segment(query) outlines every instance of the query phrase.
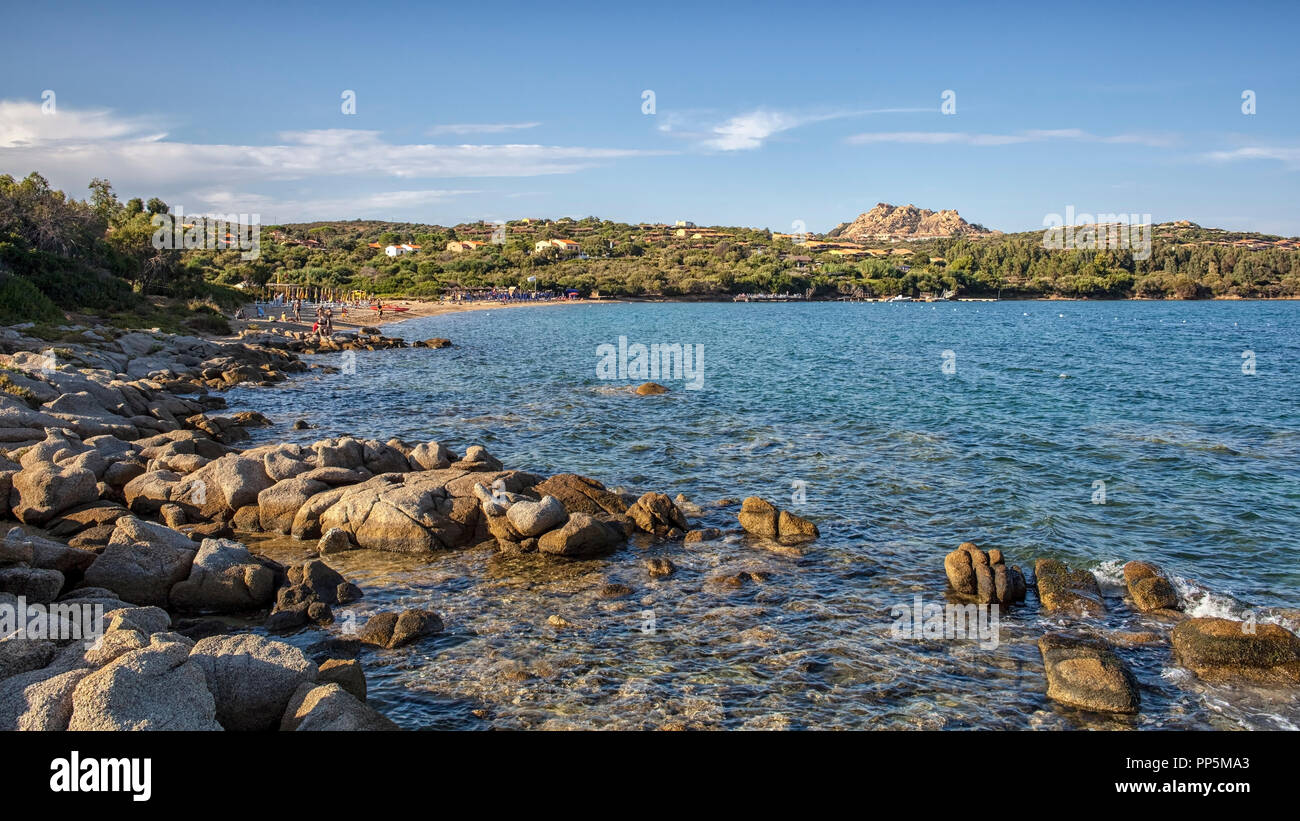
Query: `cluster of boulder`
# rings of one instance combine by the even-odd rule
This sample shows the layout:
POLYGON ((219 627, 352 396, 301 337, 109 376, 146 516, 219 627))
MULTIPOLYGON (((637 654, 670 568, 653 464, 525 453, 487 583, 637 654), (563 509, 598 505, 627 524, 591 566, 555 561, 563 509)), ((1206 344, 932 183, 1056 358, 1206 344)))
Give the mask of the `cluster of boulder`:
POLYGON ((815 523, 787 511, 778 509, 775 505, 759 497, 748 497, 743 500, 741 509, 738 514, 739 523, 746 532, 760 538, 774 541, 781 545, 788 546, 798 545, 818 539, 820 535, 815 523))
POLYGON ((1024 600, 1027 588, 1023 574, 1018 566, 1007 566, 1000 550, 993 549, 986 553, 971 542, 963 542, 958 549, 945 556, 945 570, 953 590, 960 597, 978 603, 1008 605, 1024 600))
POLYGON ((216 342, 193 337, 134 332, 107 339, 90 330, 99 341, 49 343, 10 329, 0 329, 0 448, 13 450, 45 440, 48 429, 64 429, 84 439, 103 436, 130 441, 183 430, 195 430, 212 435, 219 442, 230 443, 247 438, 239 428, 259 422, 259 414, 248 414, 244 420, 208 416, 210 411, 226 407, 224 398, 208 393, 243 383, 274 384, 307 367, 295 357, 270 347, 236 342, 216 342))
MULTIPOLYGON (((1189 618, 1183 611, 1176 588, 1160 568, 1148 562, 1130 561, 1122 570, 1132 611, 1175 625, 1169 636, 1174 661, 1205 681, 1245 683, 1260 686, 1300 686, 1300 637, 1279 625, 1251 623, 1219 618, 1189 618)), ((984 604, 1006 605, 1024 601, 1027 590, 1034 589, 1043 613, 1078 621, 1103 616, 1109 612, 1095 575, 1052 558, 1039 558, 1034 564, 1034 579, 1027 583, 1018 567, 1006 568, 1000 550, 991 550, 986 554, 968 541, 945 557, 945 571, 954 596, 984 604)), ((1059 630, 1042 635, 1038 643, 1044 666, 1048 698, 1070 707, 1102 713, 1135 714, 1140 710, 1140 692, 1136 677, 1110 641, 1093 629, 1087 632, 1059 630)))
POLYGON ((328 335, 303 331, 275 328, 250 328, 242 330, 238 338, 244 342, 301 355, 364 350, 370 351, 403 348, 444 348, 452 346, 451 340, 437 337, 408 343, 402 338, 384 336, 378 327, 364 326, 354 332, 340 331, 328 335))
MULTIPOLYGON (((173 630, 170 615, 160 607, 131 605, 100 588, 82 588, 60 601, 63 606, 95 605, 104 609, 97 641, 26 638, 0 641, 0 730, 142 730, 221 731, 398 729, 392 722, 366 704, 364 673, 354 659, 310 659, 302 650, 282 641, 249 633, 207 636, 196 640, 173 630)), ((12 596, 0 592, 0 604, 12 596)))
MULTIPOLYGON (((400 338, 384 336, 378 328, 366 326, 352 332, 339 331, 331 334, 316 333, 276 328, 251 328, 241 331, 239 338, 244 341, 301 355, 364 350, 372 351, 408 347, 406 341, 400 338)), ((429 340, 440 343, 431 345, 424 342, 415 343, 411 347, 445 347, 450 344, 449 339, 429 340)))
MULTIPOLYGON (((492 542, 504 553, 535 553, 558 560, 580 559, 612 552, 632 538, 688 543, 722 538, 717 528, 692 529, 682 508, 700 509, 660 493, 628 494, 574 473, 545 477, 509 469, 479 445, 458 454, 437 441, 414 444, 343 436, 316 441, 245 447, 249 428, 272 424, 261 413, 213 414, 225 401, 208 393, 242 383, 272 384, 305 367, 296 354, 406 346, 373 330, 327 338, 257 330, 229 343, 101 328, 37 355, 44 342, 0 329, 0 488, 0 516, 17 522, 0 541, 0 604, 66 607, 96 603, 106 611, 103 636, 92 644, 64 639, 0 638, 0 727, 55 729, 316 729, 389 728, 393 725, 365 705, 365 676, 354 660, 307 657, 286 643, 250 633, 230 633, 231 616, 274 633, 335 622, 335 608, 358 601, 363 592, 318 558, 287 567, 252 552, 236 538, 238 533, 274 533, 315 541, 321 557, 361 548, 422 556, 492 542)), ((389 650, 441 633, 439 614, 419 609, 375 614, 345 642, 389 650)), ((753 534, 791 546, 818 537, 815 524, 755 499, 746 500, 740 523, 753 534), (760 506, 770 507, 770 526, 757 525, 760 506)), ((666 577, 677 569, 670 559, 657 556, 646 565, 651 576, 666 577)), ((432 338, 411 347, 447 347, 449 340, 432 338)), ((607 598, 630 594, 632 589, 613 584, 607 598)))
MULTIPOLYGON (((360 599, 362 592, 319 559, 285 567, 254 554, 235 541, 208 538, 197 544, 180 531, 123 512, 106 547, 98 551, 72 547, 14 526, 0 543, 0 608, 18 624, 6 624, 0 639, 0 730, 33 729, 307 730, 397 729, 390 721, 365 705, 365 678, 359 663, 349 658, 320 658, 320 667, 288 643, 248 633, 228 634, 226 624, 211 618, 214 614, 267 615, 265 627, 276 630, 333 622, 330 606, 360 599), (43 608, 35 635, 25 622, 32 605, 43 608), (96 631, 85 623, 84 607, 103 614, 96 631)), ((443 625, 436 612, 410 610, 373 615, 356 633, 354 642, 389 649, 441 632, 443 625)))

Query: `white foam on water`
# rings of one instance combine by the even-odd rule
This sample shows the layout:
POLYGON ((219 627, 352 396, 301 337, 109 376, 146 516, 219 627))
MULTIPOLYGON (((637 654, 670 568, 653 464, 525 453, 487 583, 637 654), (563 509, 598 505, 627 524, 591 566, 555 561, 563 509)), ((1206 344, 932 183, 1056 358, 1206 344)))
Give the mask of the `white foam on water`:
POLYGON ((1160 673, 1161 678, 1173 684, 1182 686, 1193 682, 1197 679, 1192 672, 1184 668, 1179 667, 1169 666, 1162 669, 1160 673))
MULTIPOLYGON (((1194 618, 1221 618, 1244 622, 1253 617, 1256 623, 1269 623, 1276 624, 1294 632, 1300 632, 1300 623, 1288 613, 1273 612, 1273 608, 1252 608, 1228 593, 1214 591, 1193 580, 1165 571, 1178 596, 1183 612, 1194 618)), ((1128 592, 1123 575, 1124 559, 1104 560, 1091 570, 1104 595, 1123 596, 1128 592)))
POLYGON ((1266 714, 1266 718, 1270 719, 1278 725, 1278 729, 1294 731, 1300 729, 1300 726, 1299 726, 1282 716, 1274 714, 1266 714))
POLYGON ((1212 591, 1192 580, 1173 574, 1167 574, 1177 593, 1184 612, 1191 617, 1200 618, 1212 617, 1239 620, 1243 620, 1249 611, 1239 601, 1229 594, 1212 591))
POLYGON ((1103 594, 1121 595, 1127 590, 1123 575, 1123 567, 1126 563, 1123 559, 1105 560, 1091 571, 1096 578, 1103 594))

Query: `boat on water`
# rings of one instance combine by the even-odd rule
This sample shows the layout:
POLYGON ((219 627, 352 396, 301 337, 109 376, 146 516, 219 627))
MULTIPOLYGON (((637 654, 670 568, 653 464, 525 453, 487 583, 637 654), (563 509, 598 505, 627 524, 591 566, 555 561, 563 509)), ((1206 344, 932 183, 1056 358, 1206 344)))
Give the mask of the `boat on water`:
POLYGON ((914 302, 913 298, 908 296, 902 295, 900 294, 889 299, 886 301, 892 303, 909 302, 914 302))

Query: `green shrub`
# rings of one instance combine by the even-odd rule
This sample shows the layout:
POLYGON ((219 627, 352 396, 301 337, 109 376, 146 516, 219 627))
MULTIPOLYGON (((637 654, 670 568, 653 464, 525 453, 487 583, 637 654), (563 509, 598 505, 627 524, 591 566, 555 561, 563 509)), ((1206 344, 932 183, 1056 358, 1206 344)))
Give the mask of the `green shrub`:
POLYGON ((15 384, 8 374, 0 374, 0 392, 13 396, 23 401, 30 407, 36 410, 40 405, 40 401, 32 391, 25 387, 15 384))
POLYGON ((194 310, 194 315, 184 320, 183 324, 188 328, 197 332, 223 336, 232 334, 233 330, 227 318, 221 313, 206 306, 200 306, 194 310))
POLYGON ((25 322, 50 323, 63 321, 64 315, 47 296, 31 282, 23 277, 0 273, 0 324, 15 324, 25 322))

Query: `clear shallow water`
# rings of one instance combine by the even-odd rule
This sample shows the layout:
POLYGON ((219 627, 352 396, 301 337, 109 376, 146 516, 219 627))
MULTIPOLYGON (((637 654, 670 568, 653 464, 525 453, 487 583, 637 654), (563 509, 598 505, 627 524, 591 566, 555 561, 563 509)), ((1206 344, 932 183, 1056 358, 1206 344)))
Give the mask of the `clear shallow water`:
POLYGON ((386 330, 409 339, 449 336, 457 347, 358 353, 356 374, 310 375, 289 388, 241 389, 229 396, 232 408, 256 407, 284 424, 305 416, 319 429, 293 434, 278 426, 263 436, 308 441, 341 433, 484 445, 509 466, 545 474, 573 471, 639 492, 683 493, 701 507, 694 522, 734 528, 734 509, 713 508, 715 499, 760 495, 817 521, 823 536, 803 559, 770 554, 734 537, 701 546, 635 544, 607 559, 558 565, 534 558, 500 560, 489 550, 458 551, 422 564, 364 551, 333 563, 367 590, 357 617, 398 605, 431 607, 443 614, 447 633, 415 648, 365 655, 375 704, 409 727, 1249 727, 1300 728, 1295 694, 1202 685, 1172 666, 1167 643, 1120 649, 1142 685, 1143 711, 1136 719, 1103 719, 1048 703, 1036 640, 1049 625, 1034 600, 1002 616, 1000 647, 890 637, 891 606, 944 601, 943 555, 965 539, 1000 549, 1017 565, 1048 555, 1094 570, 1104 583, 1112 613, 1089 624, 1099 630, 1168 630, 1123 603, 1118 567, 1136 557, 1163 565, 1198 616, 1245 614, 1298 627, 1300 527, 1300 303, 1009 302, 916 304, 637 304, 499 309, 412 320, 386 330), (630 341, 704 345, 704 387, 649 397, 596 377, 597 345, 630 341), (733 591, 711 580, 746 568, 766 573, 766 580, 733 591), (668 555, 681 569, 669 579, 650 579, 642 558, 668 555), (628 584, 636 592, 616 601, 597 595, 607 581, 628 584), (806 504, 792 504, 792 482, 806 482, 806 504), (1245 350, 1256 353, 1256 376, 1241 373, 1245 350), (1097 480, 1105 482, 1106 504, 1092 504, 1097 480), (654 610, 655 633, 641 631, 645 610, 654 610), (944 351, 955 353, 956 373, 943 373, 944 351), (554 613, 574 626, 556 630, 546 620, 554 613))

